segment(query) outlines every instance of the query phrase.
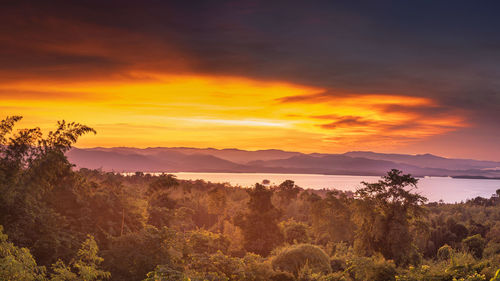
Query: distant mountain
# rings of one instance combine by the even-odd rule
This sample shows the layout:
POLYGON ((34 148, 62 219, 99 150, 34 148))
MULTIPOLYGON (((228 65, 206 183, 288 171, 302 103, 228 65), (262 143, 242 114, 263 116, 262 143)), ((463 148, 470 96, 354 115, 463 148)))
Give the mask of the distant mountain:
POLYGON ((272 149, 266 150, 248 151, 237 149, 222 149, 206 148, 202 149, 198 148, 180 147, 174 147, 170 148, 162 147, 147 148, 143 149, 125 147, 107 148, 102 148, 98 147, 91 150, 125 153, 131 153, 145 155, 155 155, 164 152, 178 152, 187 155, 200 154, 207 155, 211 155, 221 159, 241 164, 245 164, 250 161, 283 159, 302 154, 298 152, 290 152, 272 149))
POLYGON ((474 160, 468 159, 451 159, 437 156, 430 154, 404 155, 406 154, 390 154, 378 153, 363 151, 346 152, 344 155, 352 157, 360 157, 377 160, 384 160, 399 163, 404 163, 425 168, 435 168, 457 170, 482 169, 493 168, 500 167, 500 162, 474 160))
POLYGON ((141 171, 146 172, 248 172, 333 174, 360 175, 383 175, 389 170, 395 168, 417 176, 500 177, 500 162, 445 158, 428 154, 420 155, 386 154, 370 152, 350 152, 342 154, 307 154, 277 150, 269 150, 249 151, 234 149, 224 149, 220 150, 211 148, 204 149, 179 147, 169 148, 162 147, 141 149, 137 148, 119 147, 115 148, 92 148, 84 149, 74 148, 67 153, 69 160, 79 168, 102 169, 106 171, 127 172, 141 171))

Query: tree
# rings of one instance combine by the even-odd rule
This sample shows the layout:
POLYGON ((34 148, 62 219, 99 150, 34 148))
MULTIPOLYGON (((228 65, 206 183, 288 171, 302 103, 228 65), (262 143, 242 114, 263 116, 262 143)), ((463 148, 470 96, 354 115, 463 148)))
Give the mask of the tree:
POLYGON ((310 213, 311 213, 312 227, 319 241, 326 243, 328 241, 339 242, 341 241, 352 242, 354 231, 354 226, 351 220, 351 212, 350 207, 352 199, 348 198, 345 193, 338 191, 332 191, 327 193, 326 197, 313 202, 310 213))
POLYGON ((21 281, 41 281, 45 280, 45 268, 38 265, 28 249, 24 248, 19 248, 7 240, 8 236, 3 233, 3 228, 0 224, 0 280, 21 281))
POLYGON ((307 225, 303 223, 299 222, 295 222, 294 220, 284 223, 284 225, 283 229, 285 242, 290 244, 299 243, 308 243, 309 241, 309 237, 307 231, 307 225))
POLYGON ((477 235, 470 236, 466 238, 462 241, 462 245, 465 251, 471 253, 474 257, 478 259, 482 258, 484 249, 486 244, 484 239, 479 234, 475 234, 477 235))
POLYGON ((125 234, 122 236, 111 239, 111 244, 108 250, 103 251, 106 266, 110 271, 114 280, 140 280, 146 277, 147 273, 153 271, 157 265, 161 265, 163 269, 168 268, 174 270, 178 270, 181 259, 183 255, 183 244, 180 240, 177 233, 172 229, 165 227, 158 229, 152 226, 149 226, 139 231, 125 234))
POLYGON ((96 132, 91 128, 78 123, 61 121, 55 130, 50 132, 45 138, 39 128, 23 129, 13 133, 14 124, 21 120, 20 116, 8 117, 0 122, 0 195, 0 224, 4 224, 6 233, 10 236, 14 243, 24 246, 29 246, 33 254, 41 264, 48 265, 54 262, 58 257, 69 258, 71 254, 78 246, 74 231, 67 226, 72 219, 69 214, 75 214, 80 206, 75 189, 79 187, 81 181, 72 169, 73 165, 67 160, 65 154, 77 140, 81 136, 87 133, 96 132))
POLYGON ((290 180, 285 180, 285 181, 275 188, 276 195, 278 196, 279 200, 281 206, 285 206, 291 202, 289 201, 295 200, 302 189, 296 185, 294 181, 290 180))
POLYGON ((384 177, 376 183, 369 183, 363 182, 365 187, 357 190, 356 195, 354 221, 357 226, 355 241, 355 247, 358 252, 362 254, 371 254, 375 252, 381 252, 386 259, 392 259, 398 264, 406 264, 410 263, 415 253, 415 249, 412 245, 413 238, 409 226, 417 224, 419 220, 424 214, 424 208, 422 205, 427 199, 421 195, 411 192, 417 185, 418 180, 407 173, 403 175, 401 171, 393 169, 384 177))
POLYGON ((164 191, 179 185, 179 183, 177 180, 175 175, 169 174, 162 174, 152 182, 149 186, 148 192, 151 194, 158 191, 164 191))
POLYGON ((439 248, 437 252, 437 258, 440 260, 445 261, 450 259, 452 255, 453 251, 453 250, 450 246, 445 244, 445 245, 439 248))
POLYGON ((103 258, 98 256, 98 247, 94 239, 91 235, 88 235, 87 239, 83 242, 81 247, 77 254, 76 259, 72 261, 69 267, 60 260, 59 260, 53 265, 52 269, 54 273, 51 276, 50 281, 85 281, 102 280, 110 278, 111 276, 109 272, 99 269, 98 266, 103 262, 103 258))
POLYGON ((270 253, 273 248, 281 243, 283 239, 282 235, 278 226, 278 220, 281 215, 278 209, 273 206, 271 199, 273 191, 260 184, 256 184, 254 188, 247 191, 250 197, 250 199, 247 205, 247 213, 238 215, 235 219, 235 225, 241 228, 244 238, 244 246, 246 250, 255 253, 266 256, 270 253))

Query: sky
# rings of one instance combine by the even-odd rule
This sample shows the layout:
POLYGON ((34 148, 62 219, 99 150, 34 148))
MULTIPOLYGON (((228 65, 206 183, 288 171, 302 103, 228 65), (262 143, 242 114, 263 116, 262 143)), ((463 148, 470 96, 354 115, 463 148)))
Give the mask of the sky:
POLYGON ((0 13, 0 118, 13 115, 23 115, 20 127, 39 127, 46 131, 53 129, 58 120, 75 121, 94 127, 98 134, 85 136, 78 142, 77 147, 116 146, 147 147, 169 146, 235 148, 251 150, 278 149, 305 152, 339 153, 356 150, 411 154, 431 153, 448 157, 500 160, 500 3, 495 1, 165 1, 25 1, 4 1, 0 13))

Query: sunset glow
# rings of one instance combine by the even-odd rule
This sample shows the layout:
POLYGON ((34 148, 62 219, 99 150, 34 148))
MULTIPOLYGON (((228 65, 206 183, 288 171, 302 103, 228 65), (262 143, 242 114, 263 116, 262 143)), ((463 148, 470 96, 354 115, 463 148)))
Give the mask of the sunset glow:
POLYGON ((245 149, 263 149, 277 147, 288 150, 333 152, 345 150, 352 146, 364 149, 373 149, 389 144, 400 145, 466 126, 461 116, 451 114, 437 118, 422 114, 419 110, 440 105, 428 98, 384 94, 346 93, 339 91, 333 95, 325 95, 326 89, 316 88, 285 82, 268 82, 236 77, 136 73, 131 75, 141 79, 126 81, 121 80, 104 82, 98 81, 24 81, 0 85, 1 93, 15 93, 2 96, 2 110, 6 115, 22 114, 25 118, 23 122, 27 127, 42 124, 44 130, 52 128, 56 120, 74 120, 94 127, 98 132, 97 136, 87 136, 78 144, 85 147, 100 146, 186 146, 223 148, 232 146, 245 149))
POLYGON ((2 117, 22 114, 24 126, 40 126, 46 132, 59 120, 82 122, 96 129, 98 135, 86 136, 76 145, 80 147, 132 146, 137 147, 182 146, 203 148, 278 149, 305 152, 326 152, 337 153, 355 150, 371 150, 379 152, 418 154, 431 153, 442 156, 495 160, 500 158, 498 121, 500 108, 497 50, 489 42, 497 37, 495 25, 482 25, 488 20, 497 21, 496 15, 470 14, 478 23, 473 26, 463 26, 463 14, 451 14, 450 18, 432 17, 433 22, 421 23, 414 10, 401 3, 398 7, 379 5, 360 10, 341 3, 328 2, 307 6, 306 12, 296 3, 283 5, 254 1, 230 1, 196 7, 187 4, 166 2, 102 6, 100 2, 90 3, 88 9, 69 1, 62 1, 53 7, 32 3, 13 3, 2 8, 0 22, 0 108, 2 117), (453 28, 441 22, 460 25, 453 28))

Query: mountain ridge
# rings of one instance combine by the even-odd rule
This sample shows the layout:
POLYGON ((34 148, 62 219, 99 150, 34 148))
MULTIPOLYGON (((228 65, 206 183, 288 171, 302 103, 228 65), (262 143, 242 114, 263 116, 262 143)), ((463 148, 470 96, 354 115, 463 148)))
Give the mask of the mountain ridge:
POLYGON ((417 176, 458 176, 481 177, 500 177, 500 162, 468 159, 459 159, 447 158, 431 154, 401 154, 379 153, 368 151, 352 151, 340 154, 314 153, 309 154, 275 149, 251 151, 236 149, 197 148, 183 147, 150 147, 146 148, 118 147, 110 148, 97 147, 93 148, 73 148, 67 154, 70 161, 75 164, 77 168, 88 168, 119 172, 209 172, 302 173, 325 174, 370 175, 383 175, 387 170, 396 168, 417 176))

